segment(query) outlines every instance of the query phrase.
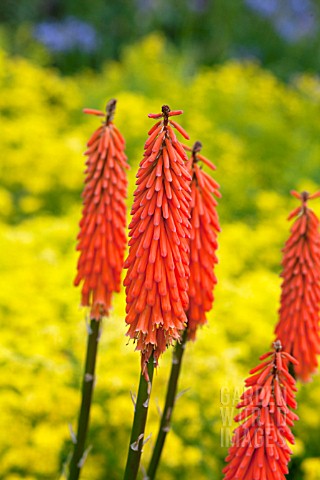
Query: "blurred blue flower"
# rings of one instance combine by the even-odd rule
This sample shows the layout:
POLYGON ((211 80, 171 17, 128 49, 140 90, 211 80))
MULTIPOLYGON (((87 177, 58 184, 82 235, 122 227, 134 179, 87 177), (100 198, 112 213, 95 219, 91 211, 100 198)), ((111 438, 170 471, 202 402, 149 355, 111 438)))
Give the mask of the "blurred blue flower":
POLYGON ((294 42, 306 37, 310 37, 314 33, 316 29, 316 25, 314 17, 310 15, 301 15, 297 18, 281 16, 274 21, 275 27, 278 32, 283 38, 289 42, 294 42))
POLYGON ((256 11, 262 15, 263 16, 269 17, 276 13, 278 9, 278 0, 245 0, 245 3, 252 9, 256 11))
POLYGON ((76 49, 89 53, 93 51, 97 48, 97 36, 96 32, 92 26, 74 17, 67 17, 61 21, 48 21, 39 23, 34 30, 34 36, 38 41, 42 43, 50 50, 54 52, 68 52, 76 49))
POLYGON ((311 0, 244 0, 247 6, 262 16, 269 18, 278 33, 287 41, 293 43, 303 38, 306 38, 314 35, 317 29, 317 25, 315 17, 315 10, 311 0))
POLYGON ((190 10, 195 12, 196 13, 201 13, 205 12, 208 8, 208 0, 189 0, 188 5, 190 10))
POLYGON ((155 5, 153 1, 151 0, 136 0, 136 5, 139 11, 140 11, 144 13, 148 12, 154 9, 155 5))
POLYGON ((311 0, 292 0, 290 1, 293 11, 298 14, 309 13, 311 13, 312 9, 312 5, 310 1, 311 0))

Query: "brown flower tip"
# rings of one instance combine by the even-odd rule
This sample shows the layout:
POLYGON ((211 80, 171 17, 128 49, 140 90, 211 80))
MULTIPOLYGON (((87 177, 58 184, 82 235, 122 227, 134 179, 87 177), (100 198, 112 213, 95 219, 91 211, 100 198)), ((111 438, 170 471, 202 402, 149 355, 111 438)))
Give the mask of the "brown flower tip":
POLYGON ((83 112, 105 117, 106 121, 93 134, 87 144, 87 152, 85 187, 82 195, 84 206, 80 223, 80 230, 77 248, 80 252, 78 263, 78 273, 75 280, 75 285, 82 283, 82 305, 90 307, 91 318, 99 319, 108 314, 111 304, 112 292, 120 290, 120 279, 126 242, 125 230, 126 218, 126 208, 125 201, 127 190, 127 180, 125 171, 128 167, 127 160, 125 153, 125 141, 118 129, 112 122, 115 110, 116 100, 111 100, 106 107, 107 115, 98 110, 87 109, 83 112))
POLYGON ((198 326, 202 325, 206 323, 206 312, 210 311, 214 300, 213 291, 217 281, 214 271, 217 262, 216 251, 218 247, 217 236, 220 229, 218 216, 216 208, 217 204, 216 198, 220 198, 219 185, 212 177, 199 167, 199 161, 214 169, 215 167, 210 160, 199 153, 203 145, 199 141, 194 144, 189 162, 189 167, 192 175, 191 188, 191 224, 190 257, 189 299, 188 322, 188 338, 194 340, 198 326))
POLYGON ((193 161, 197 161, 197 153, 199 153, 201 151, 202 147, 202 143, 200 141, 196 141, 192 149, 192 153, 193 161))
POLYGON ((284 350, 291 353, 300 363, 293 368, 297 377, 304 381, 308 381, 313 373, 317 370, 318 363, 317 356, 320 352, 319 320, 320 304, 320 244, 319 221, 316 215, 308 206, 308 200, 320 197, 320 192, 311 195, 306 192, 298 193, 293 190, 292 194, 301 201, 301 205, 290 213, 289 219, 295 218, 290 237, 284 246, 282 263, 283 269, 281 275, 283 279, 281 287, 281 298, 278 323, 275 330, 277 337, 282 343, 284 350))
POLYGON ((294 444, 294 439, 291 428, 298 417, 291 409, 295 410, 297 406, 295 399, 296 386, 294 378, 288 373, 288 366, 290 362, 297 364, 296 360, 289 354, 281 350, 280 342, 275 342, 275 351, 267 353, 259 358, 264 361, 250 371, 251 376, 245 382, 247 389, 243 394, 237 408, 242 410, 233 420, 242 423, 236 428, 226 461, 228 464, 223 470, 225 480, 285 480, 285 476, 288 472, 288 464, 292 453, 286 442, 294 444))
POLYGON ((278 341, 273 342, 273 346, 276 352, 280 352, 282 349, 282 345, 280 340, 276 340, 278 341))
MULTIPOLYGON (((297 191, 293 190, 290 193, 296 198, 300 200, 301 200, 302 206, 303 207, 305 207, 307 204, 308 200, 314 199, 320 197, 320 191, 316 192, 313 194, 309 194, 309 192, 305 191, 298 193, 297 191)), ((299 207, 296 209, 298 212, 299 207)))
POLYGON ((184 110, 171 110, 169 106, 170 105, 162 105, 161 110, 162 113, 149 113, 148 117, 151 118, 159 118, 163 117, 164 121, 165 126, 166 125, 168 121, 168 117, 173 117, 177 115, 182 115, 183 111, 184 110))
POLYGON ((170 112, 171 111, 169 106, 167 105, 163 105, 161 109, 163 116, 164 117, 168 117, 170 112))
MULTIPOLYGON (((129 326, 128 335, 137 342, 137 349, 142 353, 142 369, 146 375, 145 366, 152 353, 156 362, 161 354, 172 341, 179 339, 187 321, 185 311, 188 307, 189 247, 190 227, 190 184, 191 178, 185 163, 187 157, 181 144, 174 133, 174 128, 181 133, 183 129, 176 122, 166 121, 166 117, 162 114, 151 114, 153 118, 162 118, 148 131, 149 137, 145 144, 145 152, 138 171, 132 211, 132 220, 129 226, 129 254, 124 267, 128 269, 124 283, 126 287, 127 305, 126 322, 129 326)), ((169 111, 163 107, 164 113, 169 111)))
POLYGON ((113 121, 115 113, 116 105, 117 101, 116 99, 112 99, 107 103, 106 108, 106 123, 107 125, 113 121))

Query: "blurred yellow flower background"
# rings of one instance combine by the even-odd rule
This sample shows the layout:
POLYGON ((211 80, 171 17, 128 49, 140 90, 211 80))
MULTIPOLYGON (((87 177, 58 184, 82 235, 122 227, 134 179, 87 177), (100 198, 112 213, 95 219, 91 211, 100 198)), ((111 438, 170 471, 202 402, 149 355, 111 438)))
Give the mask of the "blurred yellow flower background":
MULTIPOLYGON (((320 149, 319 80, 303 74, 287 85, 255 63, 230 62, 192 73, 175 51, 168 48, 161 36, 151 35, 138 44, 126 49, 120 62, 107 63, 100 73, 84 72, 65 79, 52 69, 41 68, 28 60, 0 55, 0 141, 1 149, 0 210, 1 326, 0 335, 1 387, 0 404, 0 479, 52 480, 60 477, 71 452, 71 440, 68 423, 75 427, 86 335, 85 312, 79 308, 80 292, 72 286, 76 264, 75 242, 80 216, 85 144, 98 121, 80 113, 83 107, 102 108, 110 97, 119 99, 115 121, 125 136, 130 165, 128 206, 131 205, 137 167, 151 122, 147 117, 148 112, 157 112, 163 103, 185 112, 179 121, 191 136, 191 143, 201 139, 204 154, 217 165, 215 177, 220 184, 223 197, 220 201, 219 212, 222 231, 219 240, 216 301, 207 326, 200 331, 196 342, 188 345, 180 385, 183 394, 176 404, 172 431, 168 437, 159 477, 169 480, 222 478, 221 469, 228 447, 221 444, 225 428, 220 408, 232 408, 236 402, 230 395, 228 406, 221 404, 221 390, 241 388, 248 371, 270 344, 276 320, 280 293, 281 249, 288 235, 289 225, 285 218, 296 202, 288 195, 291 189, 315 191, 320 185, 320 149)), ((114 310, 104 324, 100 350, 89 443, 93 445, 83 471, 83 479, 121 479, 133 410, 129 391, 135 392, 139 369, 139 356, 125 337, 124 292, 114 298, 114 310)), ((298 397, 300 422, 294 427, 297 439, 289 478, 319 480, 320 379, 317 375, 312 384, 300 386, 298 397)), ((155 379, 147 433, 153 435, 144 448, 144 466, 149 456, 159 417, 156 405, 161 407, 171 359, 169 350, 161 360, 155 379)), ((319 201, 312 206, 320 214, 319 201)))

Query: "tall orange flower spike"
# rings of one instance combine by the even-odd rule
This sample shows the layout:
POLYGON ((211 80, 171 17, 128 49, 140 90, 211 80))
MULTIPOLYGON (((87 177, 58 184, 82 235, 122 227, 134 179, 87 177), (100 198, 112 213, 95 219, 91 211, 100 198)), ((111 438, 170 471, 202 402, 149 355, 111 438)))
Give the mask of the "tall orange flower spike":
MULTIPOLYGON (((206 312, 211 310, 214 298, 213 293, 214 286, 217 282, 214 272, 215 265, 218 261, 216 255, 217 245, 217 235, 220 230, 219 221, 216 209, 217 203, 215 197, 220 198, 219 185, 212 177, 202 170, 198 163, 200 161, 213 170, 216 169, 215 165, 205 157, 199 153, 202 147, 201 142, 196 142, 193 147, 190 162, 190 168, 192 177, 191 188, 192 201, 191 202, 191 224, 190 257, 189 298, 188 323, 188 338, 194 340, 196 336, 197 327, 206 323, 206 312)), ((183 146, 186 150, 191 151, 189 147, 183 146)))
POLYGON ((301 206, 292 211, 288 218, 290 220, 297 217, 291 229, 291 235, 284 247, 282 264, 283 270, 281 275, 283 279, 282 285, 281 304, 279 312, 280 316, 275 332, 277 336, 281 341, 285 350, 291 353, 299 362, 294 370, 298 378, 307 382, 318 367, 317 355, 320 351, 319 320, 320 300, 320 244, 319 221, 317 217, 307 204, 309 199, 320 197, 320 192, 310 195, 306 192, 299 193, 292 191, 291 193, 302 202, 301 206))
POLYGON ((254 375, 245 380, 247 389, 241 396, 241 401, 236 407, 243 410, 233 420, 243 423, 236 428, 226 460, 228 464, 223 470, 225 480, 285 480, 291 453, 286 441, 294 445, 294 438, 290 428, 299 417, 290 409, 296 409, 295 392, 296 392, 295 379, 288 373, 288 363, 298 364, 290 354, 282 351, 281 342, 277 340, 274 344, 274 351, 266 353, 259 358, 264 361, 249 372, 254 375))
POLYGON ((112 293, 120 290, 120 277, 123 266, 124 254, 126 243, 125 227, 126 223, 126 207, 125 200, 127 193, 127 179, 125 171, 128 167, 127 158, 124 152, 125 142, 123 137, 113 122, 116 104, 116 100, 108 101, 105 114, 99 110, 87 109, 83 112, 104 117, 103 123, 93 134, 87 144, 87 152, 85 187, 82 196, 84 205, 78 238, 77 250, 81 251, 78 263, 78 273, 74 282, 76 286, 82 283, 82 298, 81 305, 91 307, 91 318, 98 320, 103 316, 107 316, 111 305, 112 293))
POLYGON ((127 311, 126 322, 129 326, 128 336, 137 341, 137 349, 142 353, 142 371, 146 374, 146 364, 152 354, 156 364, 160 355, 172 341, 180 338, 181 331, 185 328, 186 316, 185 311, 188 307, 189 247, 190 229, 190 176, 186 164, 187 157, 181 144, 174 133, 174 128, 186 138, 189 137, 179 124, 169 118, 179 114, 183 111, 170 111, 169 106, 163 105, 161 114, 150 114, 149 118, 161 119, 148 131, 149 137, 145 144, 145 152, 138 171, 132 211, 132 220, 129 226, 130 231, 129 254, 124 267, 128 269, 124 283, 127 297, 127 311))

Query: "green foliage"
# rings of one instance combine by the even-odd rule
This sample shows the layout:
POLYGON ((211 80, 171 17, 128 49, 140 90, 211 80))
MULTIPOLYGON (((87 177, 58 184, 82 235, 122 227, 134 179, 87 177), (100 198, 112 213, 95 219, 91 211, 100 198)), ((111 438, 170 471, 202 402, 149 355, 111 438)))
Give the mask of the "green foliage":
POLYGON ((150 0, 119 0, 115 2, 108 2, 97 0, 93 3, 83 0, 48 1, 38 0, 20 0, 16 2, 9 0, 2 0, 0 22, 8 46, 13 53, 44 60, 59 67, 66 74, 91 65, 99 69, 105 59, 118 58, 123 48, 156 31, 164 35, 169 42, 190 58, 197 65, 205 64, 210 65, 219 64, 231 58, 257 58, 265 66, 283 78, 290 79, 291 75, 303 70, 319 72, 319 45, 320 41, 319 28, 319 4, 318 0, 283 1, 269 2, 264 6, 262 1, 217 0, 213 1, 199 0, 164 0, 157 2, 150 0), (71 17, 84 21, 96 30, 98 38, 95 49, 89 55, 80 48, 75 48, 71 51, 48 51, 44 54, 42 44, 34 41, 33 30, 41 22, 58 22, 71 17), (271 16, 262 12, 275 9, 271 16), (283 25, 279 29, 279 19, 283 25))
MULTIPOLYGON (((1 330, 1 390, 0 477, 6 479, 55 480, 72 450, 68 422, 75 426, 86 337, 84 312, 79 309, 80 293, 72 285, 76 263, 75 242, 80 214, 80 200, 85 142, 97 124, 97 119, 81 115, 81 107, 102 108, 110 97, 118 98, 116 122, 126 138, 131 166, 128 206, 131 202, 137 164, 141 158, 146 132, 152 123, 146 116, 151 111, 157 112, 163 103, 186 110, 180 121, 194 139, 204 143, 203 153, 217 164, 216 176, 223 192, 219 210, 223 230, 220 239, 216 302, 207 326, 200 331, 196 342, 188 345, 180 386, 185 392, 177 402, 172 433, 168 436, 159 478, 171 480, 219 478, 232 423, 228 422, 248 371, 270 344, 276 319, 280 289, 280 250, 288 234, 287 214, 296 202, 288 197, 290 188, 314 190, 319 186, 319 83, 317 79, 307 76, 298 77, 293 85, 286 86, 255 64, 227 63, 215 69, 203 70, 191 77, 184 61, 173 51, 167 51, 162 37, 153 36, 125 51, 121 63, 107 63, 100 75, 88 72, 72 79, 62 79, 55 71, 42 69, 25 60, 9 57, 2 53, 0 59, 0 103, 2 156, 0 182, 0 261, 3 286, 0 290, 1 330)), ((83 478, 118 480, 121 476, 132 418, 130 391, 136 392, 140 358, 125 338, 124 295, 122 291, 115 299, 114 312, 105 322, 100 348, 95 396, 89 442, 93 447, 84 468, 83 478)), ((318 480, 319 452, 318 445, 320 381, 317 376, 312 384, 301 387, 298 397, 300 421, 296 427, 297 440, 291 478, 318 480)), ((158 421, 157 403, 161 406, 170 365, 170 351, 161 360, 154 384, 153 398, 147 430, 155 437, 158 421)), ((151 451, 152 439, 145 446, 144 466, 151 451)))

